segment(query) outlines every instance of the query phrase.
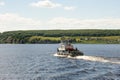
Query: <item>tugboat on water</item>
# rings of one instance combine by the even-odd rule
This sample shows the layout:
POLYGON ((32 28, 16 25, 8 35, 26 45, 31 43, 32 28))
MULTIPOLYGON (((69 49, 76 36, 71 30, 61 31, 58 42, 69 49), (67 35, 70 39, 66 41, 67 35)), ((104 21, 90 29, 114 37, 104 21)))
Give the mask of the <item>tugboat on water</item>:
POLYGON ((73 48, 75 47, 71 44, 69 39, 67 40, 63 37, 62 36, 60 46, 61 47, 57 48, 57 55, 66 57, 70 56, 71 57, 81 56, 84 55, 83 52, 79 51, 77 48, 73 48))

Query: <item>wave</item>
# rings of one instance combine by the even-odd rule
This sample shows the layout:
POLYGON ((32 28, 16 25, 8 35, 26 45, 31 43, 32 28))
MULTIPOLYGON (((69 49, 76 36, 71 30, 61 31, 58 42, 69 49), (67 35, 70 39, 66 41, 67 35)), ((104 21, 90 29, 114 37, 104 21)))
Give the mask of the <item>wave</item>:
POLYGON ((101 62, 108 63, 106 62, 111 63, 120 64, 120 60, 117 58, 108 58, 96 56, 89 56, 83 55, 85 56, 79 56, 73 57, 62 55, 54 54, 54 56, 60 57, 64 57, 74 59, 80 59, 89 61, 93 61, 96 62, 94 61, 99 62, 101 62))

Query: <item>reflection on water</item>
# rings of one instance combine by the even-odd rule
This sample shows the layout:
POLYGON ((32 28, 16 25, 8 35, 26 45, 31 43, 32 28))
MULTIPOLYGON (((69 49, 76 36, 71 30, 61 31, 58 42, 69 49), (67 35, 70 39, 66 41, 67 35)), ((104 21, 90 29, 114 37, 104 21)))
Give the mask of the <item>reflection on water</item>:
POLYGON ((8 45, 1 44, 0 47, 0 80, 120 80, 120 45, 113 45, 115 44, 107 45, 98 45, 76 44, 74 45, 86 54, 83 56, 79 56, 74 58, 68 57, 69 58, 64 58, 53 56, 56 51, 56 49, 58 46, 58 44, 47 44, 25 45, 14 45, 6 44, 8 45))

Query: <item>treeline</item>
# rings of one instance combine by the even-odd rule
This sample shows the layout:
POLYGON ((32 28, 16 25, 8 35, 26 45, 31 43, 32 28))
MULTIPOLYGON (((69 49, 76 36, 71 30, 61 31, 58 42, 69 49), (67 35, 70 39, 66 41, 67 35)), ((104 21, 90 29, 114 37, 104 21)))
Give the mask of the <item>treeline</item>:
POLYGON ((33 43, 59 43, 60 41, 60 37, 61 37, 65 36, 70 38, 72 42, 73 41, 75 43, 87 43, 91 41, 96 43, 98 42, 98 43, 102 41, 104 43, 119 43, 120 30, 30 30, 28 31, 11 31, 0 33, 0 43, 11 43, 18 44, 33 43), (109 39, 108 37, 109 35, 109 39), (115 36, 115 40, 114 38, 115 36))

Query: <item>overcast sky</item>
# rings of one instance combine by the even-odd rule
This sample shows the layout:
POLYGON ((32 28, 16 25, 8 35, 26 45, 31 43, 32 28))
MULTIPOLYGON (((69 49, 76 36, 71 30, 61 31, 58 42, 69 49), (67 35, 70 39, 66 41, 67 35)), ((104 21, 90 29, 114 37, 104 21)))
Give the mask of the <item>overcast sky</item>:
POLYGON ((120 0, 0 0, 0 32, 6 31, 17 30, 30 30, 53 29, 120 29, 120 0))

